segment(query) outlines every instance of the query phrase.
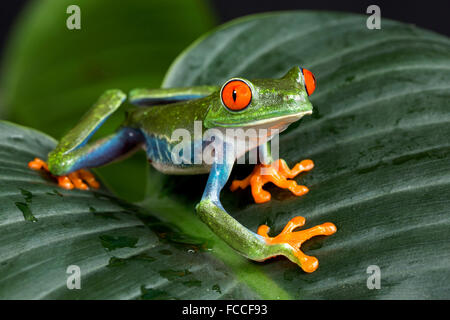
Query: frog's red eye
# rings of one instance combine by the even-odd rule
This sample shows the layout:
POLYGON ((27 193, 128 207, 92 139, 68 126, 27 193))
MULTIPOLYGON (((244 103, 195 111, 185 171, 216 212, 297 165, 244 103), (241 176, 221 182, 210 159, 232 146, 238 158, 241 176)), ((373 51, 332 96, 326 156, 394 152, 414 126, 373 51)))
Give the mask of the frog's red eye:
POLYGON ((310 95, 314 92, 316 85, 316 81, 314 76, 310 71, 306 69, 302 69, 303 74, 305 83, 305 85, 308 95, 310 95))
POLYGON ((233 111, 239 111, 244 109, 250 104, 252 97, 252 93, 251 89, 248 84, 241 80, 231 80, 223 86, 221 93, 221 98, 225 106, 229 109, 233 111))

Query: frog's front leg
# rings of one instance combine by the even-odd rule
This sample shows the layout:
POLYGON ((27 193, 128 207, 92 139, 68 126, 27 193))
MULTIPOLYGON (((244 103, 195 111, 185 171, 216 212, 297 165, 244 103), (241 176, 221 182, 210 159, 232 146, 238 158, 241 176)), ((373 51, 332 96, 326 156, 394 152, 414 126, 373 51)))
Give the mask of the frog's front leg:
POLYGON ((273 160, 270 150, 270 141, 260 147, 260 164, 256 165, 252 173, 243 180, 233 180, 229 190, 234 191, 239 188, 244 189, 250 185, 251 187, 253 197, 256 203, 262 203, 270 201, 271 197, 270 193, 264 190, 263 187, 266 183, 271 182, 277 186, 291 191, 294 195, 299 196, 306 194, 309 190, 306 186, 298 185, 295 180, 290 180, 302 172, 312 170, 314 164, 312 160, 304 160, 298 163, 292 168, 291 170, 283 159, 273 160))
POLYGON ((257 234, 249 230, 228 214, 220 203, 220 193, 228 179, 235 160, 229 157, 223 163, 215 162, 212 166, 206 187, 201 201, 196 208, 198 214, 203 221, 220 237, 229 245, 243 255, 255 261, 262 261, 274 256, 281 255, 285 256, 293 262, 297 264, 306 272, 312 272, 318 268, 318 262, 316 258, 305 255, 300 249, 301 244, 305 241, 317 235, 330 235, 336 231, 335 225, 327 223, 305 230, 293 232, 298 227, 303 225, 306 220, 302 217, 296 217, 291 220, 277 237, 268 237, 269 228, 264 225, 259 227, 257 234))
POLYGON ((60 186, 67 189, 71 189, 75 187, 81 189, 87 189, 88 185, 95 188, 99 186, 93 175, 83 168, 88 168, 97 167, 112 161, 136 148, 144 139, 142 133, 136 129, 124 127, 114 134, 90 144, 86 144, 89 139, 102 124, 113 112, 119 108, 125 98, 125 94, 118 90, 109 90, 102 95, 97 102, 85 115, 78 124, 63 137, 54 150, 49 153, 48 159, 48 163, 38 158, 35 159, 29 163, 29 167, 35 170, 39 170, 43 169, 53 174, 57 179, 60 186))

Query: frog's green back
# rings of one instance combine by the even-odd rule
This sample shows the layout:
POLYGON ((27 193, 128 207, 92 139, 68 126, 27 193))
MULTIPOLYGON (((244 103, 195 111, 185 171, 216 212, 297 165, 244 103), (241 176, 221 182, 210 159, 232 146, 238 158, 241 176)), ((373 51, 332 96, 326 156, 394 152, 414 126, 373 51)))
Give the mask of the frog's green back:
POLYGON ((218 87, 214 86, 196 86, 194 87, 168 88, 147 89, 145 88, 140 88, 132 90, 129 94, 128 97, 129 102, 135 105, 142 106, 158 105, 167 104, 196 99, 205 97, 213 93, 219 89, 218 87))
POLYGON ((146 134, 161 137, 165 137, 169 142, 173 132, 177 129, 187 129, 192 137, 194 134, 194 127, 195 121, 200 121, 203 129, 203 123, 211 104, 212 99, 217 98, 214 94, 207 97, 174 103, 159 105, 135 108, 129 111, 126 119, 124 125, 129 127, 142 129, 146 134))

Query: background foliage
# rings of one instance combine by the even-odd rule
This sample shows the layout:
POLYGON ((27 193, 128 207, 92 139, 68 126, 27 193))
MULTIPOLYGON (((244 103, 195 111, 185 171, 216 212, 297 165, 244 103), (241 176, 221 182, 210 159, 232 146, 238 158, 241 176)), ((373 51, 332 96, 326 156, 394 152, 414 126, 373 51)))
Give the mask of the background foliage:
MULTIPOLYGON (((209 8, 200 0, 189 1, 177 0, 170 1, 158 0, 147 1, 141 0, 127 1, 126 5, 121 0, 77 1, 60 0, 56 1, 32 1, 21 15, 5 52, 1 70, 1 102, 0 115, 9 120, 38 129, 58 139, 78 122, 83 113, 96 101, 103 91, 113 88, 119 88, 125 92, 137 87, 159 87, 164 75, 174 58, 190 43, 213 26, 215 20, 209 8), (81 30, 69 30, 66 26, 67 6, 77 4, 81 10, 81 30)), ((126 162, 99 169, 98 173, 106 179, 109 186, 121 196, 132 201, 142 199, 145 182, 145 156, 141 152, 126 162)), ((124 112, 118 112, 112 116, 98 132, 97 137, 113 132, 124 118, 124 112)))

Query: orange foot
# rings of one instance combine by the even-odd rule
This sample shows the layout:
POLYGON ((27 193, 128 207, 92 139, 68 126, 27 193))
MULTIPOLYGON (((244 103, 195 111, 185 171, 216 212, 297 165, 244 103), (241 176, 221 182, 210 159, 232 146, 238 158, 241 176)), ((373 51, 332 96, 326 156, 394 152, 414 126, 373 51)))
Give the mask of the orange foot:
POLYGON ((270 228, 266 225, 261 225, 258 229, 257 233, 265 238, 266 243, 270 245, 277 244, 287 244, 292 248, 292 252, 296 258, 297 262, 304 271, 310 273, 316 270, 319 264, 317 258, 305 255, 300 249, 301 245, 307 240, 315 236, 322 235, 330 235, 336 232, 337 230, 336 226, 332 223, 326 223, 304 230, 293 232, 293 230, 305 224, 305 217, 297 216, 289 221, 280 234, 275 237, 269 237, 268 234, 270 228))
POLYGON ((265 183, 271 182, 281 188, 289 189, 294 195, 299 196, 306 194, 309 190, 306 186, 299 185, 293 180, 287 180, 293 178, 302 172, 311 170, 314 166, 313 160, 304 160, 297 164, 290 170, 285 161, 280 159, 269 165, 261 164, 256 165, 252 173, 246 178, 242 180, 234 180, 230 187, 231 191, 235 191, 239 188, 244 189, 251 184, 252 194, 256 203, 263 203, 269 201, 271 197, 270 193, 262 189, 265 183))
MULTIPOLYGON (((59 186, 65 189, 71 189, 75 188, 85 190, 89 189, 88 185, 96 189, 100 186, 96 180, 92 173, 84 169, 82 169, 72 172, 67 175, 59 176, 52 176, 56 178, 59 186), (83 183, 86 182, 87 184, 83 183)), ((34 170, 40 170, 42 169, 49 172, 47 163, 42 160, 38 158, 33 159, 35 160, 29 162, 28 167, 34 170)))

